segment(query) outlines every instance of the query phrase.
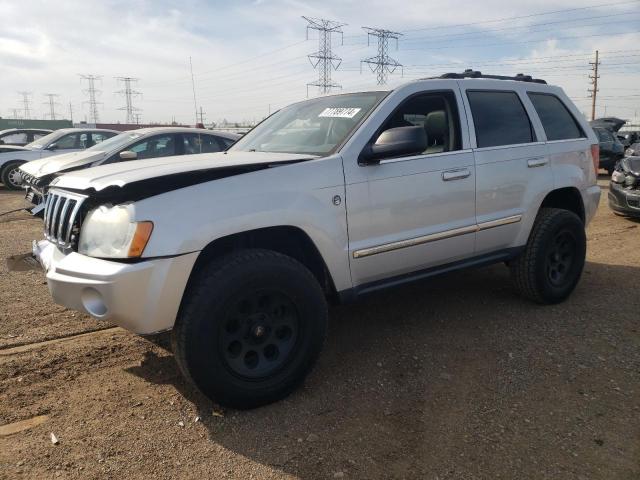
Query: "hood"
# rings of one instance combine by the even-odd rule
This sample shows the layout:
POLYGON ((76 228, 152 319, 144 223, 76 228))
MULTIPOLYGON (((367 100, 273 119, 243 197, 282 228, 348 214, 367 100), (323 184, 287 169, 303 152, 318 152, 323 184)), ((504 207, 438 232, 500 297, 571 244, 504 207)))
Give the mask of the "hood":
POLYGON ((609 130, 613 132, 618 132, 623 125, 625 125, 626 121, 615 117, 605 117, 596 119, 589 122, 592 127, 601 127, 609 130))
POLYGON ((119 197, 122 192, 129 199, 143 198, 164 192, 212 180, 272 167, 317 158, 312 155, 305 155, 282 153, 252 152, 230 152, 197 154, 185 156, 165 157, 116 163, 68 173, 57 178, 51 183, 51 187, 94 193, 105 192, 119 197))
POLYGON ((640 156, 630 156, 625 158, 621 160, 621 164, 624 171, 626 171, 639 178, 640 178, 640 156))
POLYGON ((62 172, 66 170, 80 167, 101 159, 105 156, 105 152, 99 151, 79 151, 42 158, 37 160, 30 161, 20 167, 25 172, 38 178, 44 176, 55 173, 62 172))

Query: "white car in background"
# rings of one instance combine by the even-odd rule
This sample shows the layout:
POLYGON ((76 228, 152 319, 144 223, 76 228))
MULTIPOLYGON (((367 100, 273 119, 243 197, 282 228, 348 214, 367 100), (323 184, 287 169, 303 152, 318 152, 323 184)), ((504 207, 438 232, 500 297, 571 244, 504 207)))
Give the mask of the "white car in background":
POLYGON ((58 176, 67 172, 105 164, 142 159, 224 151, 241 137, 237 134, 185 127, 153 127, 124 132, 85 150, 32 161, 22 165, 19 172, 26 191, 26 198, 37 207, 32 210, 32 214, 38 214, 42 209, 44 196, 51 181, 58 176))
POLYGON ((19 170, 20 166, 26 162, 64 153, 86 149, 118 134, 115 130, 88 128, 69 128, 57 130, 30 143, 23 147, 12 146, 10 151, 0 151, 0 180, 8 189, 15 190, 20 189, 22 181, 19 170))

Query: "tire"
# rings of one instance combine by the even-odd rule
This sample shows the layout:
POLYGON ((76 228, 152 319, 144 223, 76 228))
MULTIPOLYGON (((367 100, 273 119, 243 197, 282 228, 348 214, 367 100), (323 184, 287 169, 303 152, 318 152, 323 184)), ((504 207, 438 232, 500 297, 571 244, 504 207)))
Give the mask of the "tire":
POLYGON ((309 270, 293 258, 269 250, 251 249, 236 252, 214 261, 202 269, 187 291, 172 334, 173 351, 180 370, 206 396, 224 406, 241 409, 252 408, 268 404, 286 397, 303 381, 319 356, 327 331, 327 306, 324 294, 317 280, 309 270))
POLYGON ((569 296, 576 286, 582 274, 586 253, 586 238, 584 225, 577 215, 567 210, 552 208, 543 208, 539 212, 524 251, 510 263, 512 281, 520 294, 540 304, 553 304, 561 302, 569 296))
POLYGON ((0 174, 0 181, 4 184, 7 189, 12 190, 20 190, 22 182, 16 178, 16 174, 18 169, 24 162, 16 161, 10 161, 4 165, 0 174))

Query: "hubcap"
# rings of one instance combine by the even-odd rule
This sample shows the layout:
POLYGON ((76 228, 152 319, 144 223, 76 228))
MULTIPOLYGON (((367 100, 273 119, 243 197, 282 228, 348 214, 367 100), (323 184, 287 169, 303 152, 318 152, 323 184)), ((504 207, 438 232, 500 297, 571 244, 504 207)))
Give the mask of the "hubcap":
POLYGON ((555 236, 547 257, 546 267, 547 277, 550 283, 555 286, 561 286, 566 282, 574 262, 576 246, 576 240, 572 233, 568 231, 562 231, 555 236))
POLYGON ((21 185, 22 181, 21 174, 20 176, 19 169, 16 167, 10 170, 7 177, 10 184, 13 186, 17 187, 21 185))
POLYGON ((298 312, 293 301, 286 295, 276 290, 258 290, 230 300, 226 317, 222 323, 219 338, 222 356, 229 369, 235 374, 246 378, 257 379, 266 377, 274 373, 287 363, 297 343, 300 325, 298 312))

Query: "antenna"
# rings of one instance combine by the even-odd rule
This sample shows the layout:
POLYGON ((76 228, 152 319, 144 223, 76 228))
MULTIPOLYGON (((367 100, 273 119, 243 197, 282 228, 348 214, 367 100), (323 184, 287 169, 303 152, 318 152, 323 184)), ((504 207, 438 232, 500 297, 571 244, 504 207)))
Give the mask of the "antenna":
POLYGON ((49 116, 51 120, 55 120, 56 119, 56 115, 55 110, 56 105, 60 105, 60 103, 55 100, 60 95, 51 93, 47 93, 43 95, 48 98, 48 101, 47 101, 42 104, 50 106, 49 107, 49 116))
POLYGON ((32 92, 24 91, 19 91, 21 92, 17 92, 22 96, 23 108, 23 118, 26 119, 30 119, 30 100, 29 98, 32 94, 32 92))
POLYGON ((383 29, 367 27, 362 27, 367 33, 368 46, 372 36, 377 38, 378 50, 378 55, 361 60, 361 70, 363 62, 369 64, 371 71, 377 73, 377 84, 382 85, 386 84, 388 74, 392 74, 398 67, 403 68, 400 63, 388 55, 389 39, 394 39, 396 42, 396 50, 398 47, 398 38, 403 35, 401 33, 383 29))
POLYGON ((194 103, 195 119, 196 124, 198 121, 198 112, 196 98, 195 84, 193 70, 192 59, 190 55, 189 59, 190 65, 191 80, 192 84, 193 96, 194 103))
POLYGON ((306 30, 307 40, 309 37, 309 30, 317 30, 319 35, 319 47, 318 51, 312 54, 308 55, 309 60, 314 68, 318 70, 318 81, 307 84, 307 97, 308 95, 308 86, 317 86, 321 95, 330 93, 332 88, 341 88, 341 85, 331 82, 331 74, 332 68, 337 70, 343 59, 332 54, 332 41, 331 37, 332 33, 339 33, 342 40, 343 34, 341 27, 346 25, 346 24, 324 19, 320 19, 302 16, 308 23, 306 30))
POLYGON ((133 98, 142 96, 141 92, 132 89, 132 83, 135 83, 140 79, 131 77, 116 77, 116 79, 124 84, 124 89, 114 92, 125 97, 125 106, 118 108, 118 110, 126 110, 126 123, 131 124, 136 123, 136 116, 135 112, 140 111, 140 109, 133 106, 133 98))
POLYGON ((95 87, 96 80, 101 80, 102 76, 91 75, 87 74, 81 74, 80 76, 81 80, 87 80, 88 88, 83 92, 88 94, 89 100, 82 103, 89 105, 89 119, 93 122, 91 123, 97 124, 99 121, 98 105, 102 105, 102 102, 97 102, 97 97, 101 94, 101 90, 97 90, 95 87))

